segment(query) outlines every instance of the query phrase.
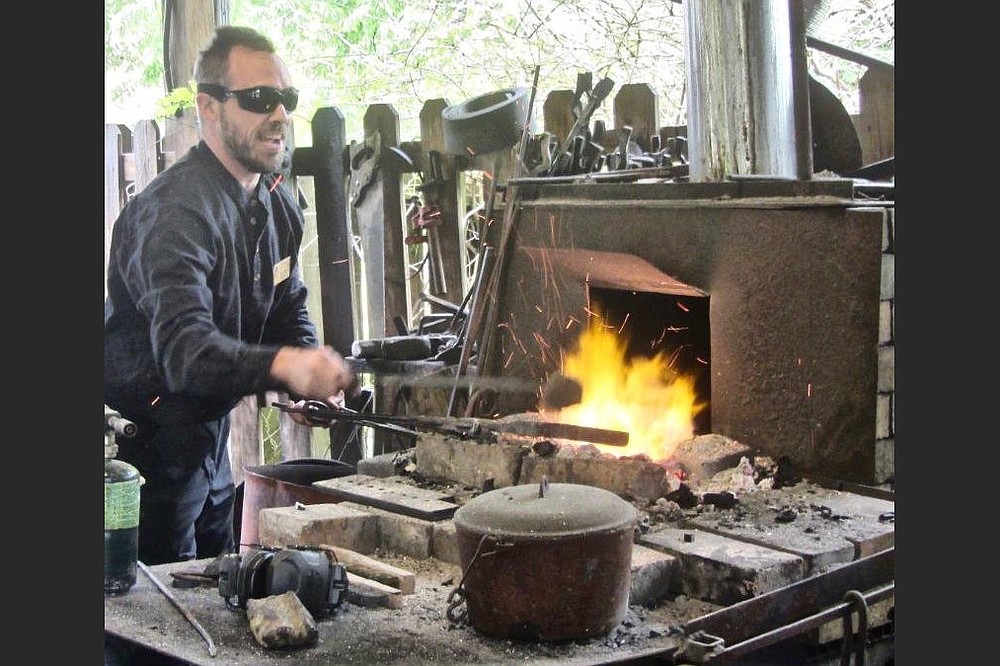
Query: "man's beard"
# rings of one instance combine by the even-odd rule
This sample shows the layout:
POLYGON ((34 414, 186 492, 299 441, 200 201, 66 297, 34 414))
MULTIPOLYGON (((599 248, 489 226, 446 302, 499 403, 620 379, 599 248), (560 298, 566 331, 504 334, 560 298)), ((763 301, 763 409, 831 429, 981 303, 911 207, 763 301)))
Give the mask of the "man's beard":
POLYGON ((235 159, 250 172, 265 174, 276 172, 283 166, 285 158, 284 153, 276 155, 272 160, 264 161, 252 155, 251 143, 242 139, 240 135, 233 131, 224 113, 220 118, 222 137, 225 146, 235 159))

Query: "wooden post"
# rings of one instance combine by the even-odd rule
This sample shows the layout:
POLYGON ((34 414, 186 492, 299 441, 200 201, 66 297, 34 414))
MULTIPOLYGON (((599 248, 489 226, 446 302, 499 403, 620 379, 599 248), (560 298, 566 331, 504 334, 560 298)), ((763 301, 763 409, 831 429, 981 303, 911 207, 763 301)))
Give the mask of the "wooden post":
POLYGON ((110 252, 110 247, 114 224, 126 201, 125 195, 123 154, 131 150, 131 131, 125 125, 105 124, 105 252, 104 259, 105 281, 105 297, 107 293, 107 283, 106 278, 110 252))
POLYGON ((614 98, 614 115, 615 129, 620 131, 625 125, 633 128, 633 140, 645 151, 649 151, 651 147, 651 136, 658 133, 659 114, 658 107, 658 99, 656 95, 648 84, 623 84, 614 98))
MULTIPOLYGON (((295 422, 290 415, 283 412, 278 412, 279 434, 281 445, 281 461, 294 460, 311 457, 312 439, 312 428, 295 422)), ((270 391, 265 393, 263 407, 268 407, 274 402, 289 402, 289 397, 287 393, 278 391, 270 391)))
POLYGON ((349 356, 355 336, 350 263, 351 239, 347 214, 345 155, 345 121, 340 111, 332 107, 317 109, 312 121, 313 147, 294 150, 292 167, 295 174, 313 175, 320 277, 320 295, 322 306, 323 343, 331 346, 343 356, 349 356))
POLYGON ((240 484, 245 478, 245 468, 261 465, 263 456, 258 417, 259 413, 257 396, 246 396, 230 411, 230 422, 229 449, 232 472, 235 484, 240 484))
POLYGON ((894 70, 890 68, 870 67, 859 80, 859 113, 854 123, 859 135, 864 163, 869 164, 894 157, 894 70))
POLYGON ((371 329, 370 336, 375 338, 398 334, 392 320, 394 316, 402 316, 407 323, 410 319, 410 303, 404 237, 403 207, 400 172, 390 167, 387 148, 399 146, 400 124, 398 114, 392 106, 387 104, 375 104, 369 106, 364 116, 363 125, 366 138, 378 131, 382 151, 376 157, 379 163, 377 174, 356 211, 361 232, 366 264, 368 294, 371 310, 369 321, 371 329))
MULTIPOLYGON (((218 23, 217 10, 222 17, 228 15, 228 0, 174 0, 163 5, 168 14, 163 19, 169 22, 166 50, 169 60, 164 66, 167 93, 178 87, 184 87, 192 80, 194 66, 198 53, 210 40, 218 23)), ((198 142, 199 134, 195 109, 191 107, 183 110, 181 118, 167 118, 163 140, 165 149, 173 152, 177 158, 198 142)))
POLYGON ((134 182, 135 192, 141 191, 158 175, 162 161, 159 126, 152 120, 145 120, 137 122, 133 138, 133 148, 134 182))

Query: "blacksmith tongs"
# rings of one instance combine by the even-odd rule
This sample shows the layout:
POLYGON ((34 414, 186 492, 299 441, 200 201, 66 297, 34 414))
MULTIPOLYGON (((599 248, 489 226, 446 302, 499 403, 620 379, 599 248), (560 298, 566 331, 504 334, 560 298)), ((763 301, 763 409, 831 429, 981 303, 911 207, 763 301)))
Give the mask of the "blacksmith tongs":
POLYGON ((583 441, 614 446, 626 446, 629 438, 628 432, 578 425, 521 418, 500 420, 466 417, 408 416, 358 412, 343 408, 334 408, 320 401, 310 400, 299 406, 275 402, 273 406, 285 412, 303 414, 313 425, 328 427, 333 421, 352 421, 364 425, 400 430, 415 434, 419 432, 434 432, 466 439, 493 442, 500 433, 534 437, 547 437, 583 441))

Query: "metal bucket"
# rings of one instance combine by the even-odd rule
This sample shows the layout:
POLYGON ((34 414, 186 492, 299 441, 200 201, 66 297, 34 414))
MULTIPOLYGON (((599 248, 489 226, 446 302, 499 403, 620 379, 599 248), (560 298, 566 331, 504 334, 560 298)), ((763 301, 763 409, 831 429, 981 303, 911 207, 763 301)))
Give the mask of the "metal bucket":
POLYGON ((314 482, 356 474, 355 466, 339 461, 323 459, 297 459, 275 464, 250 467, 245 468, 245 481, 237 488, 235 516, 239 522, 238 529, 234 529, 236 542, 240 544, 240 552, 244 553, 253 545, 258 544, 259 535, 258 528, 260 510, 266 508, 292 506, 297 502, 304 504, 330 503, 336 501, 333 494, 313 486, 314 482))

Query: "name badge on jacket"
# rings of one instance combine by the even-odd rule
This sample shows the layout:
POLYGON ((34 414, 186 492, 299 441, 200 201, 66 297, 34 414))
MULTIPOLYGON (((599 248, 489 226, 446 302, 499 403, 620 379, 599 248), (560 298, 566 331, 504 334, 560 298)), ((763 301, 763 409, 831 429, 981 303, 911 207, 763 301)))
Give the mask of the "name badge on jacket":
POLYGON ((290 276, 290 257, 285 257, 275 264, 273 271, 274 285, 278 285, 290 276))

